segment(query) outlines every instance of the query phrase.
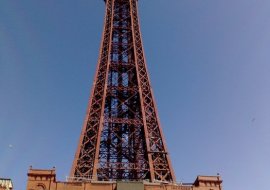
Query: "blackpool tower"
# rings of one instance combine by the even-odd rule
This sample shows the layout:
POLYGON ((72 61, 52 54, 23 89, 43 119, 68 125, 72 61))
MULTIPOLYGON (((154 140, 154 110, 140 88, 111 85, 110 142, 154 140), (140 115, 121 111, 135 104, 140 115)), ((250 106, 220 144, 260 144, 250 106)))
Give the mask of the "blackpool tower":
POLYGON ((56 181, 56 172, 55 168, 49 170, 29 168, 28 177, 27 190, 147 190, 171 190, 175 189, 182 190, 222 190, 221 185, 222 181, 220 176, 198 176, 194 183, 185 184, 176 182, 176 180, 160 123, 147 69, 140 28, 138 13, 138 0, 105 0, 105 15, 103 32, 97 67, 91 94, 89 100, 85 119, 70 174, 65 182, 56 181))
POLYGON ((140 29, 138 14, 137 0, 107 0, 103 34, 102 40, 94 84, 88 106, 87 113, 71 172, 71 176, 89 178, 99 180, 146 180, 175 181, 174 173, 161 128, 147 70, 140 29))

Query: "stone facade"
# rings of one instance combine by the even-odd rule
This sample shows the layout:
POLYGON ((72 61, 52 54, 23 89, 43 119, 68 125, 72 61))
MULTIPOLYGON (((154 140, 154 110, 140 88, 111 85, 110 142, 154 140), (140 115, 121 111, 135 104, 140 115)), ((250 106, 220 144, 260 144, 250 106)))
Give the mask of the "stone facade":
POLYGON ((11 179, 0 178, 0 190, 13 190, 13 185, 11 179))
POLYGON ((140 182, 128 182, 106 181, 93 181, 87 180, 83 181, 77 181, 74 179, 71 181, 61 182, 56 180, 56 172, 54 168, 50 170, 46 170, 34 169, 30 168, 28 172, 27 190, 223 190, 221 185, 222 181, 220 176, 198 176, 194 183, 187 184, 160 182, 151 183, 146 181, 140 182))

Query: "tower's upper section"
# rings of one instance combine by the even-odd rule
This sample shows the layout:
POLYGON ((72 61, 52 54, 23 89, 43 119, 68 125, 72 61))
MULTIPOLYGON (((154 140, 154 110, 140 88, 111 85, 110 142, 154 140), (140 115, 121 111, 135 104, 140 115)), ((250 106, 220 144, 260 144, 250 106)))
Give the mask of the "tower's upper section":
POLYGON ((94 85, 88 105, 87 113, 71 172, 71 177, 78 179, 87 179, 101 181, 140 181, 147 180, 153 182, 158 182, 162 181, 171 182, 176 181, 158 117, 156 106, 154 100, 146 65, 140 30, 137 0, 105 0, 106 4, 104 27, 100 52, 94 85))

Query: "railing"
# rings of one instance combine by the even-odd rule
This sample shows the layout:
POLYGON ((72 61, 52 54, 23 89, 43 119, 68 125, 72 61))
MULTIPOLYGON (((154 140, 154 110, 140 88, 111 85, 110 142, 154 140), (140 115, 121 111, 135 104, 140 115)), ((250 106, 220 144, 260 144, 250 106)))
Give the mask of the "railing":
MULTIPOLYGON (((156 180, 154 183, 158 183, 166 185, 170 185, 172 186, 172 190, 193 190, 193 184, 191 183, 174 183, 163 181, 156 180)), ((66 176, 66 182, 94 182, 93 176, 77 177, 72 177, 66 176)), ((149 183, 151 184, 152 183, 146 180, 143 180, 144 184, 146 181, 146 184, 149 183)), ((113 180, 116 181, 123 181, 123 179, 119 179, 121 180, 113 180)), ((104 181, 99 181, 102 182, 104 181)), ((109 182, 108 180, 107 182, 109 182)))
POLYGON ((74 177, 66 176, 66 182, 91 182, 92 180, 92 176, 77 177, 76 176, 74 177))

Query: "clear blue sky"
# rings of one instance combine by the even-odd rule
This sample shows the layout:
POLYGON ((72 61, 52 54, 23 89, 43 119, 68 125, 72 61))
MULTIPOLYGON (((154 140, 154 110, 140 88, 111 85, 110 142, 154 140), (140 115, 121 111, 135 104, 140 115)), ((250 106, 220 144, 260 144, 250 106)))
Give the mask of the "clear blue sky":
MULTIPOLYGON (((197 175, 214 175, 219 172, 224 180, 224 190, 252 190, 256 189, 269 190, 270 164, 270 30, 270 0, 228 0, 224 1, 210 0, 139 0, 141 22, 144 44, 151 80, 155 95, 163 128, 178 181, 193 182, 197 175)), ((13 178, 15 190, 22 190, 26 189, 27 171, 30 165, 36 168, 49 168, 56 167, 58 180, 63 180, 70 170, 85 114, 89 92, 93 82, 93 76, 96 66, 102 29, 104 12, 104 4, 102 0, 23 0, 0 0, 0 176, 13 178)))

